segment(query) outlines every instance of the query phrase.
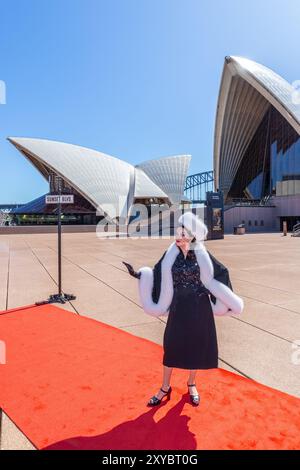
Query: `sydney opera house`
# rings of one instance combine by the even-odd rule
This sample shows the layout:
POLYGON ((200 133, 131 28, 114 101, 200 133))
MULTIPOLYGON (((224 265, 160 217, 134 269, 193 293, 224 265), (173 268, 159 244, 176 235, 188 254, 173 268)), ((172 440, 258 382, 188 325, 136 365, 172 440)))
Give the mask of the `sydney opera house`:
MULTIPOLYGON (((91 149, 70 144, 42 139, 20 138, 9 138, 10 142, 28 159, 49 183, 50 193, 57 193, 57 176, 61 177, 63 186, 62 192, 74 195, 74 204, 64 207, 64 217, 69 219, 70 223, 94 224, 98 219, 104 216, 109 220, 122 220, 126 223, 130 215, 133 204, 142 204, 146 206, 157 205, 169 207, 181 203, 184 197, 183 192, 191 157, 187 155, 170 156, 146 161, 134 166, 122 160, 91 149)), ((31 202, 12 211, 16 215, 21 214, 25 221, 29 218, 42 218, 49 223, 56 210, 56 206, 45 204, 45 194, 31 202)), ((54 223, 57 218, 53 217, 54 223)))
MULTIPOLYGON (((233 226, 244 222, 247 231, 281 230, 283 220, 287 221, 290 229, 300 218, 300 93, 287 81, 267 67, 242 57, 228 56, 225 60, 217 105, 214 138, 214 190, 224 194, 224 220, 225 232, 232 232, 233 226)), ((50 192, 55 192, 56 175, 63 178, 65 192, 75 194, 75 204, 64 208, 64 213, 71 223, 96 223, 96 212, 114 218, 116 209, 122 217, 129 218, 132 204, 140 202, 147 205, 155 204, 168 206, 186 201, 184 194, 185 183, 191 157, 187 155, 173 156, 146 161, 134 166, 124 161, 88 148, 48 140, 28 138, 9 138, 10 142, 23 154, 50 183, 50 192)), ((49 223, 56 209, 45 205, 45 197, 44 196, 14 210, 15 216, 44 218, 49 223)))
POLYGON ((225 60, 221 82, 216 116, 214 150, 214 169, 215 187, 223 191, 225 207, 225 228, 244 221, 246 229, 255 230, 255 226, 270 230, 279 230, 283 219, 287 221, 291 227, 300 217, 300 96, 295 87, 270 69, 253 61, 241 57, 229 56, 225 60))

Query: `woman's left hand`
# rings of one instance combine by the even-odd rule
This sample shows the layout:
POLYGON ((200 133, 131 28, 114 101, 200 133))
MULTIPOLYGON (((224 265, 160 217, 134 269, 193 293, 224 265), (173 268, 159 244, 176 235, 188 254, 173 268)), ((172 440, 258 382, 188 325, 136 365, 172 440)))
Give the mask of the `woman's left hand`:
POLYGON ((126 267, 130 275, 134 277, 139 279, 141 277, 141 273, 135 271, 131 264, 127 263, 123 261, 122 262, 126 267))

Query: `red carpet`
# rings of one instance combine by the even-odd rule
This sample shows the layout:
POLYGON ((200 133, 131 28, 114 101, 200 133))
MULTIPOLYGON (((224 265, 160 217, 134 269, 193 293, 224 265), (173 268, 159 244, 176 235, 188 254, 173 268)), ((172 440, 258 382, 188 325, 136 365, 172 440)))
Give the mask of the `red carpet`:
POLYGON ((158 345, 102 323, 69 312, 54 306, 45 306, 22 309, 0 314, 0 339, 7 342, 7 365, 0 365, 0 406, 38 449, 193 449, 300 449, 300 399, 290 396, 221 369, 199 372, 197 376, 198 389, 201 395, 201 405, 195 409, 189 402, 186 387, 187 372, 174 368, 172 380, 173 394, 170 401, 156 408, 147 408, 145 404, 161 384, 162 347, 158 345))

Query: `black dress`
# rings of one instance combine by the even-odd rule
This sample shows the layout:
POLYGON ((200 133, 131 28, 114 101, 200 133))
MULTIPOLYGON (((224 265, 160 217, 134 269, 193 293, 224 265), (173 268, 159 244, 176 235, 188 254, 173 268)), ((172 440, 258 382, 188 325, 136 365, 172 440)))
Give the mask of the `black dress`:
POLYGON ((200 270, 194 250, 189 250, 186 259, 181 249, 172 267, 172 272, 174 292, 165 329, 163 341, 164 352, 163 359, 163 365, 170 367, 186 369, 209 369, 218 367, 218 350, 216 330, 214 317, 208 294, 209 292, 202 283, 200 279, 200 270))

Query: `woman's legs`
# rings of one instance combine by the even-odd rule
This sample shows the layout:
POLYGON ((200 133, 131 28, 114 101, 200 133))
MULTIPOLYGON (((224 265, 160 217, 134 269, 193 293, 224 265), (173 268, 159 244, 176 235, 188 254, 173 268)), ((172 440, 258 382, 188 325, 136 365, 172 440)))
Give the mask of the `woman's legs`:
POLYGON ((173 368, 172 367, 164 366, 163 367, 163 379, 162 388, 167 391, 170 384, 171 375, 173 370, 173 368))
MULTIPOLYGON (((173 369, 172 367, 163 366, 163 372, 162 389, 166 391, 169 389, 171 376, 173 369)), ((160 399, 164 396, 165 396, 165 392, 164 394, 160 389, 156 395, 157 398, 160 399)))
MULTIPOLYGON (((190 373, 188 379, 188 384, 190 385, 195 383, 196 376, 197 370, 195 369, 191 370, 190 369, 190 373)), ((195 386, 193 387, 188 387, 189 389, 189 393, 193 395, 198 394, 197 388, 195 386)))

